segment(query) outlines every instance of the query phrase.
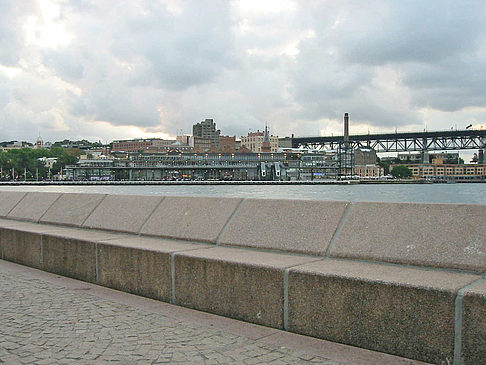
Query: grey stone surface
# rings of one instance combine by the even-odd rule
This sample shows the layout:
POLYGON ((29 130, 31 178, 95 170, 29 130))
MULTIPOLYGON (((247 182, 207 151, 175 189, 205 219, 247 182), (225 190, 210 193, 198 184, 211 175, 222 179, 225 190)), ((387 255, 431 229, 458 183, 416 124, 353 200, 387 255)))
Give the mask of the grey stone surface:
POLYGON ((343 257, 383 261, 408 264, 469 270, 481 272, 486 270, 486 205, 421 204, 403 203, 354 203, 344 225, 331 251, 331 257, 343 257))
POLYGON ((54 202, 58 199, 61 194, 57 193, 35 192, 28 192, 25 196, 10 212, 7 216, 9 218, 25 220, 37 222, 41 217, 54 202))
POLYGON ((63 228, 61 227, 51 226, 22 221, 18 221, 6 219, 0 219, 0 258, 11 261, 34 267, 39 267, 41 258, 41 249, 40 245, 41 239, 40 237, 42 233, 51 232, 55 232, 63 228))
POLYGON ((26 194, 25 192, 14 192, 0 191, 0 217, 5 217, 13 208, 26 194))
POLYGON ((39 222, 61 224, 75 226, 81 226, 81 225, 89 215, 103 199, 106 196, 102 194, 97 194, 65 193, 60 196, 41 218, 39 222))
POLYGON ((486 281, 480 283, 465 291, 463 301, 463 317, 462 340, 462 351, 461 356, 463 364, 480 364, 484 362, 486 358, 486 281))
POLYGON ((82 240, 59 236, 45 235, 42 239, 43 260, 42 269, 51 272, 65 276, 74 278, 85 281, 92 282, 96 282, 96 247, 94 241, 82 240))
POLYGON ((172 240, 140 237, 131 237, 124 239, 119 239, 98 243, 97 253, 98 257, 98 284, 131 293, 169 302, 171 298, 171 275, 170 254, 174 252, 195 249, 199 249, 205 246, 178 242, 172 240))
POLYGON ((242 199, 222 198, 188 197, 166 197, 142 230, 141 234, 170 237, 183 239, 215 242, 218 236, 239 203, 242 199))
POLYGON ((2 259, 14 262, 36 268, 41 268, 41 235, 37 233, 21 231, 2 227, 0 230, 0 256, 2 259))
POLYGON ((241 249, 217 247, 207 249, 184 252, 175 256, 175 282, 176 304, 233 318, 277 328, 283 328, 283 278, 285 268, 314 260, 314 258, 263 252, 257 252, 241 249))
MULTIPOLYGON (((0 360, 7 364, 151 364, 165 363, 174 364, 320 364, 328 365, 361 364, 377 364, 372 359, 381 359, 380 364, 387 364, 386 359, 402 364, 411 364, 406 359, 390 358, 377 353, 366 361, 366 356, 358 361, 334 361, 304 350, 305 344, 297 348, 291 345, 285 348, 281 343, 270 344, 230 332, 237 320, 227 324, 224 330, 216 328, 209 324, 203 325, 196 321, 196 313, 183 319, 174 319, 172 308, 158 309, 163 303, 140 306, 133 299, 127 304, 119 298, 126 298, 127 294, 120 294, 105 298, 97 294, 97 288, 88 284, 80 284, 67 287, 41 279, 35 273, 29 276, 6 270, 0 265, 0 291, 4 300, 0 300, 0 360)), ((323 341, 319 346, 323 349, 326 345, 323 341)), ((307 342, 316 341, 310 338, 307 342)), ((213 318, 212 323, 218 322, 213 318)))
POLYGON ((108 195, 88 218, 83 225, 85 227, 111 230, 134 233, 138 232, 156 207, 160 202, 163 197, 152 196, 108 195))
POLYGON ((43 262, 42 269, 51 272, 85 281, 92 282, 96 282, 96 242, 104 240, 128 237, 124 234, 75 228, 59 227, 59 229, 47 232, 42 235, 42 250, 43 262))
POLYGON ((65 229, 65 227, 62 227, 50 225, 44 225, 36 223, 24 221, 20 221, 9 219, 0 219, 0 227, 4 228, 8 228, 38 233, 54 231, 65 229))
POLYGON ((455 300, 458 290, 479 278, 478 275, 409 268, 405 267, 330 259, 304 265, 291 269, 289 276, 289 330, 295 332, 343 343, 433 363, 451 363, 453 359, 454 338, 455 300))
POLYGON ((47 230, 48 225, 37 225, 41 228, 43 228, 46 230, 42 234, 66 239, 83 240, 96 242, 104 240, 119 239, 123 239, 131 236, 131 235, 123 233, 99 230, 93 230, 81 228, 56 226, 56 229, 47 230))
POLYGON ((299 200, 268 200, 248 199, 243 202, 219 240, 221 244, 282 250, 317 255, 321 255, 325 253, 332 238, 339 224, 348 203, 344 202, 311 201, 299 200))

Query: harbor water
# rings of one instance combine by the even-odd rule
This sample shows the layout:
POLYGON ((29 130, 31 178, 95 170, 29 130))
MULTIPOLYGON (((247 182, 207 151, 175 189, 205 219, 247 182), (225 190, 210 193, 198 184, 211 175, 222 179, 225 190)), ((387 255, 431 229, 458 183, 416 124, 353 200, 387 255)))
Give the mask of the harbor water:
POLYGON ((207 196, 247 198, 292 199, 348 201, 356 202, 360 201, 379 202, 407 202, 473 204, 486 204, 486 183, 473 183, 457 184, 371 184, 341 185, 143 185, 139 186, 127 185, 82 185, 70 186, 56 185, 34 186, 0 186, 0 191, 30 191, 76 193, 126 194, 137 195, 182 196, 207 196))

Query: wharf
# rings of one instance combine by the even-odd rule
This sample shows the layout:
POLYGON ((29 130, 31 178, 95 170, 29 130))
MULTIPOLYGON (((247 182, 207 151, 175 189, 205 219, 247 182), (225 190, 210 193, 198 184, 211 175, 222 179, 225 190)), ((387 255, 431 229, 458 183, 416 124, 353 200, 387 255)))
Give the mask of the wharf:
POLYGON ((310 180, 288 181, 201 181, 160 181, 156 180, 130 181, 6 181, 0 182, 0 185, 9 186, 19 186, 23 185, 32 186, 59 185, 75 186, 78 185, 347 185, 370 184, 417 184, 432 183, 432 181, 420 180, 400 180, 310 180))

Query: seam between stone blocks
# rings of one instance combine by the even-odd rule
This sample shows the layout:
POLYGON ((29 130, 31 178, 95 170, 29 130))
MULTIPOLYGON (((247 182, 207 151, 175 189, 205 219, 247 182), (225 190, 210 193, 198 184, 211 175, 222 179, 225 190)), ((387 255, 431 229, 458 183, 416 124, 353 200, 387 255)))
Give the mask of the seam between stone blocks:
POLYGON ((99 282, 98 278, 99 274, 99 269, 98 264, 99 266, 98 251, 98 242, 95 242, 95 282, 97 283, 99 282))
POLYGON ((283 329, 288 332, 289 310, 289 285, 288 287, 289 279, 289 275, 291 270, 299 266, 305 265, 319 261, 323 261, 324 259, 320 258, 315 260, 307 262, 300 264, 290 266, 285 269, 283 279, 283 329))
POLYGON ((215 247, 211 245, 212 246, 201 247, 183 250, 184 251, 178 251, 170 253, 170 272, 171 284, 170 303, 175 305, 176 303, 176 298, 175 277, 176 272, 175 265, 175 256, 178 255, 182 255, 186 252, 195 251, 205 249, 211 249, 215 247))
POLYGON ((247 198, 242 198, 229 218, 223 227, 215 241, 215 243, 218 247, 220 244, 220 240, 234 218, 239 209, 242 204, 246 199, 247 198))
POLYGON ((21 199, 6 213, 4 217, 7 218, 10 213, 16 208, 27 195, 29 193, 25 192, 21 199))
POLYGON ((54 200, 44 212, 35 223, 40 223, 42 218, 44 217, 44 216, 55 203, 65 194, 61 193, 60 193, 58 197, 54 200))
POLYGON ((44 252, 44 246, 43 239, 43 235, 41 232, 40 237, 40 266, 43 270, 44 268, 44 256, 43 258, 44 252))
POLYGON ((333 236, 326 251, 325 257, 330 257, 330 255, 331 251, 334 246, 335 242, 337 239, 343 227, 346 222, 347 218, 349 215, 352 207, 354 203, 353 202, 349 202, 342 216, 339 224, 335 231, 333 236))
POLYGON ((141 233, 152 217, 157 209, 158 209, 163 202, 166 198, 166 196, 163 196, 159 203, 157 204, 149 215, 146 220, 142 225, 138 231, 137 234, 139 237, 141 234, 141 233))
POLYGON ((83 227, 85 223, 95 210, 101 205, 103 201, 107 198, 108 194, 104 194, 103 198, 96 205, 90 212, 87 216, 81 223, 79 227, 83 227))
POLYGON ((457 296, 455 300, 455 307, 454 330, 454 365, 461 365, 462 339, 463 315, 463 300, 465 291, 486 280, 484 277, 482 277, 462 288, 458 290, 457 296))
POLYGON ((175 255, 179 252, 174 252, 170 254, 170 262, 171 282, 171 296, 170 300, 171 304, 175 304, 176 300, 175 283, 175 255))

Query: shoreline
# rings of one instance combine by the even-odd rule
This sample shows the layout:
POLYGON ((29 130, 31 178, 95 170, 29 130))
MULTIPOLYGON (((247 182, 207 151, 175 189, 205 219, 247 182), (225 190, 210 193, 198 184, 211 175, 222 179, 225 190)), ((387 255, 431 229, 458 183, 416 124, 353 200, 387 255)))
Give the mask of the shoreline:
MULTIPOLYGON (((6 181, 0 182, 0 186, 23 186, 21 185, 34 186, 61 185, 75 186, 78 185, 166 185, 348 185, 371 184, 441 184, 448 183, 445 181, 415 180, 403 179, 405 180, 328 180, 320 181, 316 180, 290 181, 147 181, 59 181, 6 181)), ((451 181, 451 183, 481 183, 486 181, 468 180, 462 180, 458 181, 451 181)))

